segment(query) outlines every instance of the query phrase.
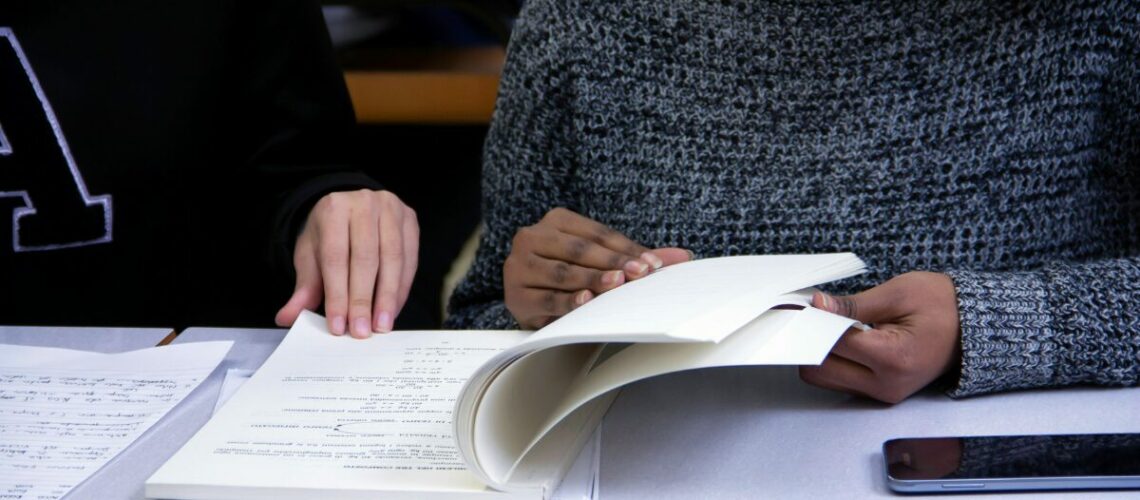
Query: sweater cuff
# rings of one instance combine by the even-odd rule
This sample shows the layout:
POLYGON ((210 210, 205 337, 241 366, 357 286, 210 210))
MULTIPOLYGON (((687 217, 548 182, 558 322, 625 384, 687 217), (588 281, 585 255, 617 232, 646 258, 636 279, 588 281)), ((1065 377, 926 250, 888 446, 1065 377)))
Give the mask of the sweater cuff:
POLYGON ((956 287, 960 318, 962 356, 960 374, 956 385, 946 392, 952 397, 963 397, 995 392, 1046 386, 1051 384, 1059 361, 1052 313, 1048 305, 1048 289, 1042 274, 1034 272, 1006 272, 984 273, 965 271, 948 272, 956 287))

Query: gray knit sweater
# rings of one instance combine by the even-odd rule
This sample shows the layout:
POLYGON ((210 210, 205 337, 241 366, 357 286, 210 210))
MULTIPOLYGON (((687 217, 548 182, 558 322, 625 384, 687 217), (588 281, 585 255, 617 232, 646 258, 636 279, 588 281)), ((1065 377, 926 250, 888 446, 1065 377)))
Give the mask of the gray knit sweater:
POLYGON ((950 273, 956 285, 960 307, 963 361, 952 396, 1025 388, 1075 384, 1138 385, 1140 372, 1140 6, 1136 2, 852 1, 668 0, 530 0, 516 27, 486 148, 483 185, 486 228, 474 266, 451 300, 449 326, 467 328, 517 328, 503 303, 502 266, 517 228, 535 223, 551 208, 564 206, 613 227, 649 247, 682 246, 701 256, 852 251, 864 258, 872 272, 830 287, 835 293, 852 293, 913 269, 950 273))

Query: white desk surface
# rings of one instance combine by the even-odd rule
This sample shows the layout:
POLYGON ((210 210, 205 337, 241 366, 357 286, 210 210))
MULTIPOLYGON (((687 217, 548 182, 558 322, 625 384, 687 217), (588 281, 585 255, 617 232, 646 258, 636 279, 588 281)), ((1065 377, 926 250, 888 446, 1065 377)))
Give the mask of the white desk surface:
POLYGON ((44 347, 55 347, 109 353, 122 352, 155 346, 173 331, 171 328, 134 328, 86 327, 0 326, 0 343, 7 344, 44 347))
MULTIPOLYGON (((651 498, 657 499, 730 498, 908 498, 890 493, 885 482, 880 446, 884 440, 896 437, 923 436, 1121 432, 1140 432, 1140 388, 1117 389, 1091 388, 1018 392, 956 400, 937 393, 924 393, 893 407, 808 386, 799 381, 794 367, 747 367, 718 369, 668 375, 629 386, 616 401, 603 423, 600 494, 602 499, 651 498)), ((1089 498, 1140 498, 1140 491, 1049 493, 1048 499, 1089 498)), ((941 496, 948 500, 969 497, 993 500, 1012 498, 1043 498, 1042 493, 941 496)))
MULTIPOLYGON (((958 400, 929 392, 892 407, 807 386, 799 381, 793 367, 715 369, 668 375, 638 383, 624 389, 604 421, 600 492, 603 499, 651 498, 897 498, 886 489, 879 446, 887 438, 910 436, 1112 432, 1140 432, 1140 388, 1120 389, 1084 388, 1013 393, 958 400)), ((258 368, 284 336, 285 330, 191 328, 182 333, 173 343, 234 339, 235 345, 220 368, 170 414, 90 480, 76 488, 67 499, 143 499, 143 482, 208 420, 227 368, 258 368)), ((1126 497, 1137 498, 1140 493, 1134 492, 1051 493, 1049 499, 1126 497)), ((99 342, 66 334, 49 344, 60 347, 107 346, 113 341, 99 342)), ((1042 498, 1040 494, 989 495, 976 498, 1042 498)), ((0 339, 26 337, 11 332, 22 327, 0 327, 0 339)), ((88 337, 120 337, 115 329, 99 329, 88 337)))

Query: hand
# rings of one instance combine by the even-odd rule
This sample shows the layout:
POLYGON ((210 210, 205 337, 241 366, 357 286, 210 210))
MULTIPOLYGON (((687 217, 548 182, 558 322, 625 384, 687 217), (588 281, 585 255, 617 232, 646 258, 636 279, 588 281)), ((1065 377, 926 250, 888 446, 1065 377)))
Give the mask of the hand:
POLYGON ((303 309, 314 309, 324 300, 329 331, 335 335, 342 335, 348 331, 355 338, 367 338, 373 332, 386 332, 392 329, 394 320, 406 301, 418 261, 419 229, 415 212, 391 192, 364 190, 331 193, 321 198, 311 211, 295 246, 294 261, 297 277, 294 294, 276 316, 276 323, 281 326, 291 326, 303 309))
POLYGON ((691 260, 691 252, 678 248, 665 248, 650 250, 608 227, 564 208, 555 208, 547 213, 537 224, 520 229, 514 237, 510 254, 504 263, 504 297, 507 308, 523 328, 536 329, 564 315, 597 295, 631 280, 638 279, 666 265, 691 260))
POLYGON ((897 403, 930 383, 956 365, 960 358, 959 323, 956 292, 951 279, 944 274, 925 272, 911 272, 896 277, 878 286, 852 296, 832 296, 816 292, 812 302, 814 307, 852 318, 864 323, 873 324, 875 328, 865 331, 853 327, 840 338, 821 366, 800 366, 800 375, 803 380, 813 385, 862 395, 890 403, 897 403))

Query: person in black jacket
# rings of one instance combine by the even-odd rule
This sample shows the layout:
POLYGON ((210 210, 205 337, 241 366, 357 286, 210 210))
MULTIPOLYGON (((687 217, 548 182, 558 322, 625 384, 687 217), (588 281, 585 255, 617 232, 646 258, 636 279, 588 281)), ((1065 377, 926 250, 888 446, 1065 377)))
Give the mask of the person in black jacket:
POLYGON ((416 265, 418 227, 414 212, 374 180, 335 161, 336 140, 355 120, 341 73, 335 65, 318 5, 305 0, 60 1, 14 0, 0 5, 0 222, 0 324, 207 326, 259 326, 274 318, 279 325, 291 324, 302 309, 324 305, 332 333, 367 337, 371 332, 389 330, 406 297, 416 265), (296 271, 292 297, 274 285, 296 271))

